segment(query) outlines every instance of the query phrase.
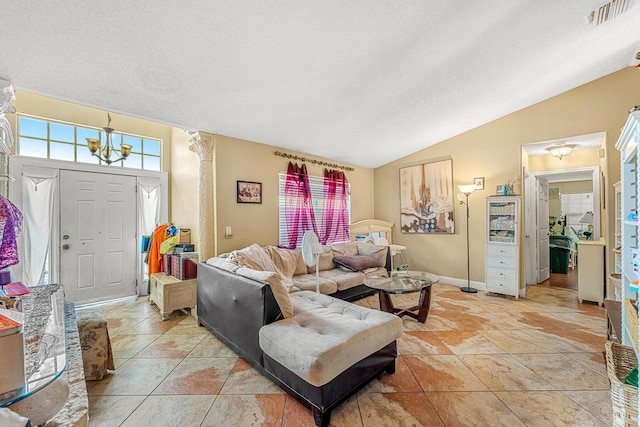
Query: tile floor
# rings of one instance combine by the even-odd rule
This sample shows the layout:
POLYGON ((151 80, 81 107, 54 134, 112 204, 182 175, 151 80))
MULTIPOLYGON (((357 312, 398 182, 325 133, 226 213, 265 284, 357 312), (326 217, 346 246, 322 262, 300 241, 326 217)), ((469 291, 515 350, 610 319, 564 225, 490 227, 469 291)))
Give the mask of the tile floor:
MULTIPOLYGON (((603 358, 606 325, 604 309, 594 304, 578 304, 575 290, 540 286, 530 287, 526 298, 518 301, 501 296, 464 293, 454 286, 439 284, 434 286, 431 312, 425 325, 404 317, 404 334, 398 342, 397 372, 374 381, 333 412, 331 426, 603 426, 611 424, 610 393, 603 358)), ((189 316, 176 311, 169 320, 161 321, 157 308, 142 298, 79 309, 98 310, 107 316, 117 369, 101 381, 88 382, 91 427, 106 426, 314 426, 311 413, 252 368, 189 316)), ((413 303, 417 293, 393 298, 398 305, 413 303)), ((378 309, 377 296, 356 303, 378 309)))

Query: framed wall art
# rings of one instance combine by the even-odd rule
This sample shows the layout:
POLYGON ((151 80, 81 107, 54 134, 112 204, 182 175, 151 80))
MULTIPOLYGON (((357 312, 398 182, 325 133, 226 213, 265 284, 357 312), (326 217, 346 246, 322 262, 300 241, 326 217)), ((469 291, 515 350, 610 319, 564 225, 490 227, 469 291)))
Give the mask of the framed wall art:
POLYGON ((262 204, 262 184, 259 182, 237 181, 237 203, 247 203, 262 204))
POLYGON ((454 233, 454 204, 452 159, 400 168, 400 199, 401 232, 421 234, 432 233, 454 233))
POLYGON ((475 178, 474 179, 474 183, 476 187, 476 190, 484 190, 484 177, 477 177, 475 178))

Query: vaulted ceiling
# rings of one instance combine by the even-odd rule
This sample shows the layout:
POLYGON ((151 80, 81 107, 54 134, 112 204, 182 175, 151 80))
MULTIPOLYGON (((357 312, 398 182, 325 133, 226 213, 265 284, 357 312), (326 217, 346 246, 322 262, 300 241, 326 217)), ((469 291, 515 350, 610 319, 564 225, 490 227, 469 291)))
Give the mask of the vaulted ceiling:
POLYGON ((363 0, 233 0, 133 1, 127 0, 46 2, 31 0, 3 1, 0 35, 0 77, 11 81, 16 89, 194 130, 231 136, 368 167, 376 167, 623 68, 637 64, 634 53, 640 49, 640 1, 615 0, 613 5, 629 3, 627 11, 596 26, 590 13, 604 2, 600 0, 511 0, 507 1, 363 0))

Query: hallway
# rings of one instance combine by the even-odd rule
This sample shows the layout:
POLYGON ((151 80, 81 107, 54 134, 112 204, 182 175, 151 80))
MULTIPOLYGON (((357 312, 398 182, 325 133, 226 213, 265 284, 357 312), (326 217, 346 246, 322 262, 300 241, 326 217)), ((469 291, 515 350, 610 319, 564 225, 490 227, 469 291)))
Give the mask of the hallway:
POLYGON ((541 283, 540 285, 549 286, 567 289, 574 290, 578 290, 578 277, 577 266, 574 268, 569 268, 567 274, 553 273, 550 274, 550 278, 541 283))

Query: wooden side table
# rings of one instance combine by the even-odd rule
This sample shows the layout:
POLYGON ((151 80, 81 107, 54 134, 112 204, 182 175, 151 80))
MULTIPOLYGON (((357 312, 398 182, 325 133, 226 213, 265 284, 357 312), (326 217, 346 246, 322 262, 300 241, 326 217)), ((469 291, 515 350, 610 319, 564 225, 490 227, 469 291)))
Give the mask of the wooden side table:
POLYGON ((392 271, 391 277, 375 278, 366 278, 364 284, 370 288, 378 290, 380 306, 380 310, 400 316, 408 316, 417 320, 422 323, 426 322, 429 312, 431 297, 431 285, 439 281, 439 277, 426 272, 414 271, 402 271, 398 272, 392 271), (419 301, 417 305, 404 309, 394 307, 390 294, 400 294, 413 293, 420 292, 419 301))
POLYGON ((159 309, 163 320, 166 320, 167 315, 178 309, 188 309, 189 311, 197 305, 196 279, 181 280, 173 276, 166 275, 165 273, 156 273, 151 275, 150 280, 150 299, 159 309))

